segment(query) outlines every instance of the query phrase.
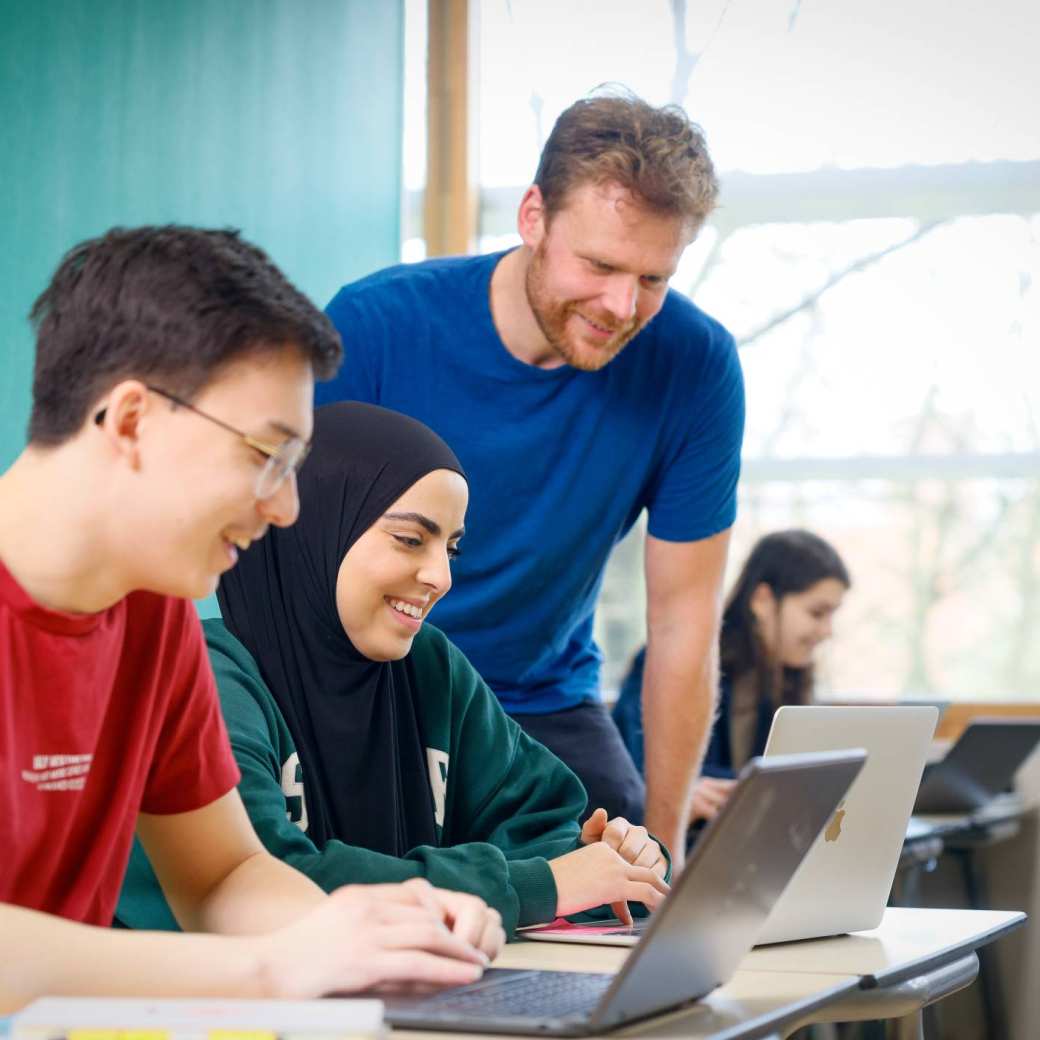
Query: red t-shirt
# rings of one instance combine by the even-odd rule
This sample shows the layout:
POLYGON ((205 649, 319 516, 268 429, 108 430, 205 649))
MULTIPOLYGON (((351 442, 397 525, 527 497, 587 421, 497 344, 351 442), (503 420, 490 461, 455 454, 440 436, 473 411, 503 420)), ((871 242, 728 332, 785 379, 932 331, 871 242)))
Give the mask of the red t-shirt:
POLYGON ((231 751, 199 622, 191 602, 137 591, 100 614, 78 615, 52 611, 35 604, 0 561, 0 900, 91 924, 110 924, 121 888, 139 811, 165 815, 204 807, 237 785, 239 773, 231 751))

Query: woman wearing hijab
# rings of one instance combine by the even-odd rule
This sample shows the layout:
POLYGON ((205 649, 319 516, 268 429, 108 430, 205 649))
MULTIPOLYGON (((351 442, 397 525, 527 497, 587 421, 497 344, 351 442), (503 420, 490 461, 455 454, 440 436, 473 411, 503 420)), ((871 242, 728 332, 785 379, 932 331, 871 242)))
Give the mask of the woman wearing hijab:
MULTIPOLYGON (((302 517, 292 528, 272 529, 222 579, 217 593, 224 619, 204 626, 232 745, 243 775, 239 791, 264 846, 330 891, 346 883, 394 882, 422 876, 438 887, 477 894, 501 914, 506 931, 605 904, 627 919, 627 900, 654 908, 666 892, 667 857, 646 831, 598 811, 579 829, 586 793, 568 768, 509 719, 465 657, 425 618, 451 585, 450 560, 459 550, 469 491, 459 461, 444 442, 420 422, 375 406, 347 402, 317 410, 312 455, 298 476, 302 517)), ((139 929, 175 926, 142 853, 136 849, 117 915, 119 922, 139 929)))

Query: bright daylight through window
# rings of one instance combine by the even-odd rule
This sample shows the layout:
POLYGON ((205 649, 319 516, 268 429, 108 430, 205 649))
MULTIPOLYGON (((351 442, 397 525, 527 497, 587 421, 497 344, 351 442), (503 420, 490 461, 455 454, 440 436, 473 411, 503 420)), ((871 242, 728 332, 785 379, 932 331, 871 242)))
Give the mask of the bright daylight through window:
MULTIPOLYGON (((909 696, 1003 700, 1040 697, 1040 427, 1040 126, 1034 108, 1040 93, 1040 5, 1017 2, 808 0, 587 0, 472 0, 480 70, 477 78, 481 249, 514 243, 515 207, 557 113, 603 81, 622 82, 654 103, 680 102, 703 127, 722 181, 721 209, 688 252, 672 284, 729 327, 739 342, 747 386, 748 422, 730 576, 759 534, 781 527, 807 526, 834 543, 851 568, 854 585, 818 668, 818 694, 843 698, 909 696)), ((616 686, 644 635, 640 531, 619 547, 605 581, 596 631, 607 660, 604 687, 616 686)), ((406 172, 406 188, 422 183, 418 166, 406 172)))

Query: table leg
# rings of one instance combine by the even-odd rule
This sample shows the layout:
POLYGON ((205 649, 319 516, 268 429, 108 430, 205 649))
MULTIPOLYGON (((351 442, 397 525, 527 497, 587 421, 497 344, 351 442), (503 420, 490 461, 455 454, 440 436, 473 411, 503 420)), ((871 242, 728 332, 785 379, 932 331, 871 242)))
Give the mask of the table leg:
MULTIPOLYGON (((988 1037, 1005 1037, 1009 1035, 1004 1001, 995 949, 989 946, 978 949, 980 988, 988 1037)), ((977 909, 990 909, 990 904, 987 881, 984 869, 978 860, 976 850, 971 848, 954 850, 960 862, 970 907, 977 909)))
POLYGON ((924 1040, 923 1018, 922 1013, 918 1011, 910 1015, 894 1020, 893 1027, 893 1040, 924 1040))

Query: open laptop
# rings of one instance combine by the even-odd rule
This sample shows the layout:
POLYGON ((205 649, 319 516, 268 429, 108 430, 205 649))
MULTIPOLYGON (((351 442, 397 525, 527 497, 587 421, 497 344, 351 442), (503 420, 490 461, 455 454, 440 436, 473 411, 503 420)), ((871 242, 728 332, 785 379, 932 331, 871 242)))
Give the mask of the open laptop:
MULTIPOLYGON (((785 706, 776 711, 765 751, 766 756, 831 751, 854 746, 866 748, 868 761, 824 832, 816 840, 766 920, 755 942, 759 944, 806 939, 877 927, 883 916, 938 716, 935 706, 785 706)), ((614 945, 634 945, 647 922, 639 921, 629 928, 549 930, 530 938, 557 938, 614 945)))
POLYGON ((695 1001, 729 979, 753 943, 772 906, 860 770, 866 755, 861 749, 834 753, 753 759, 744 770, 726 806, 704 834, 665 901, 651 919, 644 934, 617 975, 577 972, 489 969, 479 982, 426 996, 388 997, 385 1002, 385 1019, 395 1027, 474 1032, 579 1036, 594 1034, 695 1001))
POLYGON ((766 756, 857 747, 865 748, 869 758, 827 827, 812 846, 768 918, 756 942, 760 944, 812 938, 874 928, 882 921, 914 802, 939 714, 935 706, 813 706, 782 706, 775 714, 765 750, 766 756))
POLYGON ((977 718, 970 723, 943 759, 927 766, 914 809, 915 814, 969 813, 979 810, 1011 785, 1016 772, 1033 751, 1040 740, 1040 719, 991 719, 977 718))

